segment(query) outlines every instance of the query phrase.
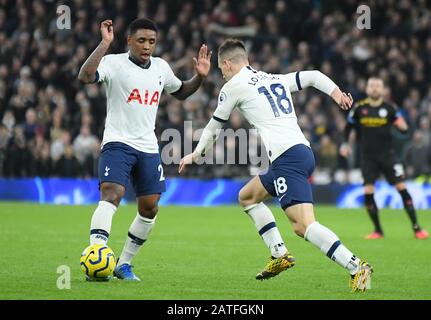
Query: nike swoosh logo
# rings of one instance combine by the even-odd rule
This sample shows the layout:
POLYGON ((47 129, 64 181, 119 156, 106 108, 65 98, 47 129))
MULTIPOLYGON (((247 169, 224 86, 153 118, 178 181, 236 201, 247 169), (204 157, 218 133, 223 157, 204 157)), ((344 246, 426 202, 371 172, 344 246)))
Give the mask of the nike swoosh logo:
POLYGON ((279 199, 279 201, 283 200, 281 199, 287 195, 285 194, 277 199, 279 199))

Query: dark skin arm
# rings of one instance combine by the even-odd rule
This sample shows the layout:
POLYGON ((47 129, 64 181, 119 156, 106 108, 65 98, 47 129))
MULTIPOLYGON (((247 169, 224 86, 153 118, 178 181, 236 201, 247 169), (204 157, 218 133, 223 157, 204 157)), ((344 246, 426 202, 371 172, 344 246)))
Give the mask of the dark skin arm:
POLYGON ((208 74, 210 69, 210 61, 212 52, 208 50, 207 45, 202 45, 199 51, 198 58, 193 57, 193 59, 195 66, 196 75, 189 80, 183 81, 180 89, 176 92, 172 94, 175 97, 180 100, 184 100, 198 90, 201 85, 208 74))
POLYGON ((96 72, 100 62, 103 57, 106 53, 114 37, 112 20, 106 20, 101 23, 101 29, 102 40, 98 46, 87 59, 81 68, 78 75, 78 79, 85 84, 92 83, 96 80, 96 72))
POLYGON ((174 97, 180 100, 184 100, 195 92, 196 92, 203 82, 205 78, 197 74, 194 77, 189 80, 185 81, 182 82, 182 85, 180 89, 176 92, 172 94, 174 97))

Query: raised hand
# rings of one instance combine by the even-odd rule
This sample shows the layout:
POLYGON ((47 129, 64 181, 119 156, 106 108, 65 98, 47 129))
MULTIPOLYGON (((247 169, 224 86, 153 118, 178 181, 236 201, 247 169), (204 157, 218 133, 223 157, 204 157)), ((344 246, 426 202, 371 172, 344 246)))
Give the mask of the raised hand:
POLYGON ((102 41, 104 41, 108 43, 109 44, 113 41, 114 37, 113 27, 113 23, 112 20, 105 20, 101 22, 101 26, 100 29, 102 37, 102 41))
POLYGON ((353 103, 353 99, 350 93, 347 93, 343 92, 338 88, 336 88, 331 94, 331 96, 341 109, 346 110, 350 109, 351 108, 353 103))
POLYGON ((209 51, 207 45, 203 44, 200 49, 198 54, 198 58, 194 57, 193 56, 193 60, 195 65, 195 69, 198 75, 202 77, 206 77, 208 75, 210 68, 210 61, 212 53, 212 51, 209 51))

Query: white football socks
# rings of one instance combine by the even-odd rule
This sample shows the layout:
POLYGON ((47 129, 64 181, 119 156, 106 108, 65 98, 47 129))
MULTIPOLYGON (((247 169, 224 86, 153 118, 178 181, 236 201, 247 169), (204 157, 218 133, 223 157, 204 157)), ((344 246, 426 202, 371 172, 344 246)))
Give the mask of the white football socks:
POLYGON ((263 202, 251 205, 244 208, 245 212, 250 216, 254 223, 259 233, 262 237, 266 245, 270 250, 273 257, 277 258, 283 256, 287 251, 282 238, 278 229, 276 225, 274 217, 271 211, 263 202))
POLYGON ((139 250, 147 239, 154 225, 156 218, 152 219, 144 218, 138 213, 131 225, 129 229, 127 238, 122 252, 117 265, 119 266, 125 263, 130 264, 132 259, 137 254, 139 250))
POLYGON ((109 202, 105 201, 99 201, 98 206, 94 212, 91 220, 90 233, 90 244, 101 244, 106 245, 109 235, 111 229, 112 221, 113 216, 117 209, 115 205, 109 202))
POLYGON ((337 236, 331 230, 315 221, 308 226, 305 232, 304 238, 313 244, 321 250, 325 254, 331 259, 344 268, 348 269, 351 274, 355 274, 357 272, 360 260, 349 250, 342 244, 337 236))

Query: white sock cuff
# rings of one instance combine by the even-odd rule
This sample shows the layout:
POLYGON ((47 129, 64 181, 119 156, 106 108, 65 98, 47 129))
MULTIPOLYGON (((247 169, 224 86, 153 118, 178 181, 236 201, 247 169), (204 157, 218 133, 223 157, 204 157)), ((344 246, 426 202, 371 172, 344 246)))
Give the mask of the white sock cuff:
POLYGON ((262 202, 258 203, 257 203, 249 205, 245 207, 244 206, 244 211, 247 213, 252 209, 257 207, 258 206, 262 204, 262 202))
POLYGON ((142 222, 143 222, 147 224, 154 224, 156 220, 157 216, 156 216, 152 219, 147 218, 140 215, 138 211, 137 216, 142 222))
POLYGON ((112 210, 115 214, 115 212, 117 209, 117 207, 113 204, 107 201, 100 200, 98 204, 99 206, 104 208, 108 210, 112 210))
POLYGON ((308 238, 308 236, 310 232, 310 230, 318 226, 319 225, 321 225, 317 222, 319 221, 315 221, 313 222, 309 225, 305 231, 304 235, 304 239, 307 241, 309 241, 308 238))

